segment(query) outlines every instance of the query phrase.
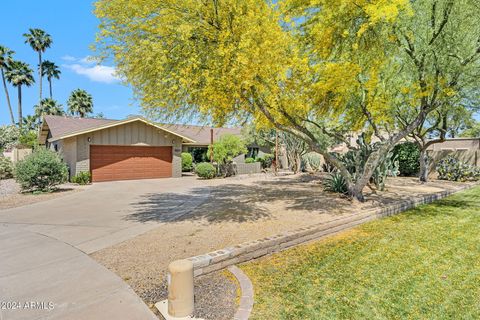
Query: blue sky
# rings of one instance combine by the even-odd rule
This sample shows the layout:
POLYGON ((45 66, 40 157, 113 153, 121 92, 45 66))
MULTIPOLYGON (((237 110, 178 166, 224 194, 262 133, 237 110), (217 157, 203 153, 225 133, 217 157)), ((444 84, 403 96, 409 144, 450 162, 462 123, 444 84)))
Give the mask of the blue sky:
MULTIPOLYGON (((98 66, 84 59, 92 54, 90 47, 94 42, 98 21, 92 12, 94 1, 82 0, 25 0, 23 1, 2 1, 2 12, 7 13, 2 15, 0 22, 0 44, 8 47, 16 52, 15 59, 27 62, 35 70, 38 63, 38 55, 24 42, 23 33, 27 33, 29 28, 41 28, 50 34, 53 39, 53 46, 45 52, 44 57, 60 66, 62 73, 60 80, 55 80, 53 84, 53 95, 64 107, 71 91, 78 88, 85 89, 94 97, 94 113, 102 112, 108 118, 122 119, 131 114, 139 114, 139 109, 133 98, 131 89, 119 83, 112 75, 112 65, 106 65, 98 66)), ((38 101, 38 83, 31 87, 23 89, 23 106, 24 114, 31 114, 34 106, 38 101)), ((0 87, 0 125, 9 123, 9 116, 3 87, 0 87)), ((17 107, 17 92, 15 88, 9 86, 9 91, 15 114, 17 107)), ((48 96, 48 83, 44 78, 44 97, 48 96)))

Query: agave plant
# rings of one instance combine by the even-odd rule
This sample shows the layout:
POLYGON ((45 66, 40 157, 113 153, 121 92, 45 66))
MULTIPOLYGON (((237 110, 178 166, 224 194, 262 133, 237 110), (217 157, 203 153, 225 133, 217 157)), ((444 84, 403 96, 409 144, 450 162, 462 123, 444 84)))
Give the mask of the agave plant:
POLYGON ((334 172, 329 174, 329 177, 328 177, 324 180, 323 185, 325 191, 343 194, 347 194, 348 193, 348 189, 347 184, 343 176, 338 172, 334 172))

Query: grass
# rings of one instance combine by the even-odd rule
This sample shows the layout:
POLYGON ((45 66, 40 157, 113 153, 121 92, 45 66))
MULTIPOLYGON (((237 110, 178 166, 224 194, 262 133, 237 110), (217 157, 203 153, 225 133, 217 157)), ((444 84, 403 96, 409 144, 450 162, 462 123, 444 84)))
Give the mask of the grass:
POLYGON ((480 319, 480 186, 431 204, 422 206, 399 215, 371 222, 321 241, 298 247, 240 266, 253 282, 255 292, 255 305, 251 319, 480 319))

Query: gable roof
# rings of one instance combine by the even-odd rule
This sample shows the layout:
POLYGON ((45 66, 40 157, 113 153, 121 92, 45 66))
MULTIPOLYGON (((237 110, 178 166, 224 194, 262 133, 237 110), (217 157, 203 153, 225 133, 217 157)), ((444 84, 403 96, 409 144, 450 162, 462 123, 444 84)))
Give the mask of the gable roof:
POLYGON ((79 135, 101 130, 133 122, 139 121, 179 137, 186 143, 194 143, 195 140, 175 132, 139 117, 131 118, 124 120, 98 119, 90 118, 82 118, 59 116, 45 116, 40 129, 39 138, 40 143, 44 143, 48 140, 50 142, 56 141, 79 135), (48 134, 50 131, 50 137, 48 134))

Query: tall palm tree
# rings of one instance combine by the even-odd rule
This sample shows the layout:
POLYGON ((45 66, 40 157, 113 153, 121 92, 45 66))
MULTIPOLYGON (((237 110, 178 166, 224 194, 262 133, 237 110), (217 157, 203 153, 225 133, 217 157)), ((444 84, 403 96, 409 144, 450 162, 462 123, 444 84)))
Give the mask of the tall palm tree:
POLYGON ((42 76, 46 76, 49 83, 49 87, 50 99, 53 99, 52 90, 52 79, 54 78, 59 79, 60 77, 61 72, 57 65, 50 61, 46 60, 42 62, 42 76))
POLYGON ((34 106, 34 111, 35 115, 40 122, 42 118, 42 117, 46 115, 64 115, 64 111, 62 105, 57 102, 57 101, 50 98, 44 98, 46 99, 42 99, 41 103, 37 105, 34 106))
POLYGON ((15 52, 4 46, 0 46, 0 70, 4 89, 6 97, 8 107, 12 124, 13 124, 14 126, 15 122, 13 111, 11 104, 8 90, 5 77, 5 71, 7 70, 12 59, 12 56, 15 52))
POLYGON ((37 129, 37 124, 38 126, 37 120, 38 120, 36 116, 32 115, 26 115, 28 116, 24 117, 22 123, 23 123, 23 127, 24 129, 32 131, 37 129))
POLYGON ((71 93, 69 98, 67 102, 68 108, 69 113, 73 115, 77 115, 82 118, 84 118, 88 114, 93 112, 93 100, 91 95, 84 90, 80 89, 76 89, 71 93))
POLYGON ((25 43, 27 43, 31 46, 34 51, 38 52, 39 61, 38 65, 39 85, 39 104, 42 99, 42 54, 45 50, 51 46, 52 42, 51 36, 43 30, 39 29, 34 29, 30 28, 29 33, 25 33, 23 36, 25 37, 25 43))
POLYGON ((18 89, 18 111, 19 127, 22 128, 22 118, 23 120, 22 111, 22 86, 31 86, 35 81, 33 75, 33 70, 26 63, 19 61, 11 61, 9 64, 9 68, 5 74, 6 78, 12 85, 18 89))

